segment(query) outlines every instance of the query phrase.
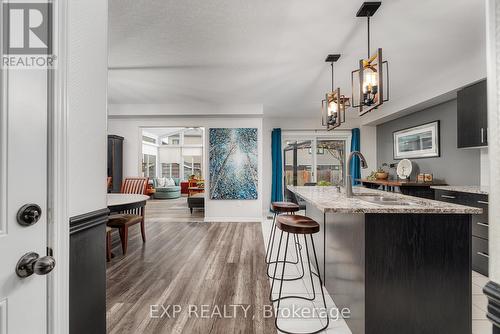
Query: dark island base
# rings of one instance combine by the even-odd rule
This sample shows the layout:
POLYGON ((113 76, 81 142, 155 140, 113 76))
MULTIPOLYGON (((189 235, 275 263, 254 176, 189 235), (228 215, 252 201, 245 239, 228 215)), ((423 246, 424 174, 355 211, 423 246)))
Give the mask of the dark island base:
POLYGON ((315 238, 324 240, 320 269, 325 276, 325 286, 339 309, 347 307, 351 310, 351 318, 346 320, 353 334, 434 334, 439 333, 472 334, 471 297, 471 215, 461 214, 340 214, 328 213, 324 215, 315 206, 307 205, 307 214, 322 222, 321 227, 323 231, 315 238))
POLYGON ((366 330, 366 334, 389 334, 393 333, 418 334, 448 333, 461 334, 468 334, 472 332, 471 317, 471 229, 470 216, 466 215, 366 215, 366 279, 365 286, 366 330))

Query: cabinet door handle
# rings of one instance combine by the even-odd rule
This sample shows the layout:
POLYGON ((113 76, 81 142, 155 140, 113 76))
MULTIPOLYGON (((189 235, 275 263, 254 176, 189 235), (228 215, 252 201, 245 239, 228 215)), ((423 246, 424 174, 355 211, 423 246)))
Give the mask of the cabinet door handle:
POLYGON ((484 257, 489 258, 489 255, 483 252, 477 252, 477 255, 483 256, 484 257))
POLYGON ((446 195, 441 195, 442 198, 452 199, 456 199, 456 196, 446 195))
POLYGON ((478 222, 477 221, 477 225, 484 226, 485 227, 489 227, 489 224, 478 222))
POLYGON ((482 128, 480 129, 481 135, 481 143, 484 143, 484 128, 482 128))
POLYGON ((477 203, 481 204, 488 205, 489 203, 485 201, 478 200, 477 203))

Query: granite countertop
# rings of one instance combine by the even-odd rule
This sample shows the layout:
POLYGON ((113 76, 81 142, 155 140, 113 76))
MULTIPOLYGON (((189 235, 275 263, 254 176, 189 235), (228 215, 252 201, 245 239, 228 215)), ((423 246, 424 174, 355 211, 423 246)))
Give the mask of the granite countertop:
POLYGON ((355 195, 353 198, 347 198, 345 194, 345 189, 341 188, 339 192, 337 187, 305 186, 288 186, 287 188, 308 202, 315 206, 321 211, 325 213, 386 213, 445 214, 482 214, 482 209, 415 197, 394 193, 360 187, 353 187, 353 191, 355 195), (363 195, 380 196, 396 198, 409 203, 408 205, 378 204, 365 201, 361 199, 363 195))
POLYGON ((488 195, 489 193, 489 187, 481 186, 431 186, 432 189, 461 192, 477 194, 483 194, 488 195))

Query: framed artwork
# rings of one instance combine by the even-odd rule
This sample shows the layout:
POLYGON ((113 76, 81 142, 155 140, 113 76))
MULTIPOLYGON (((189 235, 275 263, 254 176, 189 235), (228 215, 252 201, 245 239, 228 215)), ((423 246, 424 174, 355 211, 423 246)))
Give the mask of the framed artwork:
POLYGON ((257 143, 258 137, 257 128, 209 128, 209 181, 210 199, 217 200, 254 200, 258 198, 258 147, 257 143))
POLYGON ((440 157, 440 121, 435 121, 429 123, 393 132, 393 153, 394 159, 425 158, 440 157))

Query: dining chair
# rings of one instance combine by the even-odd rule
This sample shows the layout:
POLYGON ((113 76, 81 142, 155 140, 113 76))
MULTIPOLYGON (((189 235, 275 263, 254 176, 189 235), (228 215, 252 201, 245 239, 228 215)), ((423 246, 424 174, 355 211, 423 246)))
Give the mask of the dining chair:
POLYGON ((107 179, 107 191, 110 192, 112 185, 112 177, 108 176, 107 179))
POLYGON ((106 260, 109 262, 111 260, 112 256, 111 247, 112 241, 111 236, 112 228, 108 226, 106 226, 106 260))
MULTIPOLYGON (((142 240, 145 244, 146 241, 144 219, 144 207, 138 208, 110 215, 107 226, 118 229, 119 231, 123 254, 126 255, 128 244, 128 228, 136 224, 140 224, 142 240)), ((121 187, 121 193, 128 194, 145 194, 147 189, 148 179, 147 177, 131 177, 124 180, 121 187)))
POLYGON ((124 180, 122 184, 120 193, 129 194, 146 194, 146 191, 148 183, 148 178, 146 177, 129 177, 124 180))

